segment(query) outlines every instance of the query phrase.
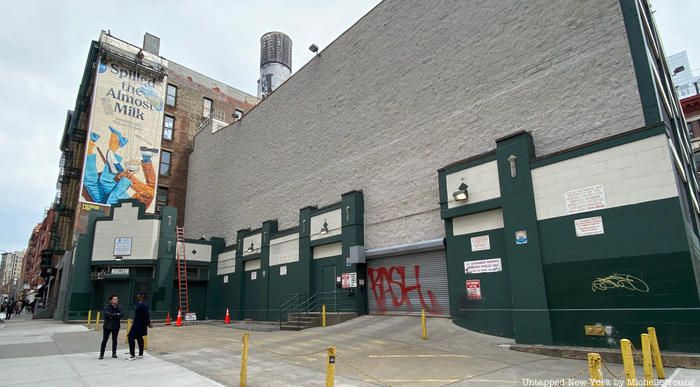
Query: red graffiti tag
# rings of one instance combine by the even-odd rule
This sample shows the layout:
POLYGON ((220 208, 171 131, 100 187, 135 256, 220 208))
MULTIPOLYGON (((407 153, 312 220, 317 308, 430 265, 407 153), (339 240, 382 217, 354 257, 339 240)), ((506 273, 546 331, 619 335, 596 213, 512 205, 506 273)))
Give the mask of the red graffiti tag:
POLYGON ((400 307, 405 305, 409 312, 413 312, 413 306, 410 301, 409 292, 416 292, 420 301, 421 307, 426 310, 426 313, 438 314, 442 314, 442 309, 431 290, 425 290, 430 300, 430 305, 426 302, 421 288, 420 277, 420 265, 414 265, 414 272, 415 283, 411 286, 407 286, 406 281, 406 272, 404 266, 395 266, 388 268, 384 267, 376 268, 368 268, 368 276, 371 284, 371 288, 379 311, 384 312, 387 310, 386 295, 390 295, 391 303, 396 307, 400 307), (400 294, 397 298, 394 288, 400 290, 400 294), (398 279, 394 277, 398 275, 398 279))

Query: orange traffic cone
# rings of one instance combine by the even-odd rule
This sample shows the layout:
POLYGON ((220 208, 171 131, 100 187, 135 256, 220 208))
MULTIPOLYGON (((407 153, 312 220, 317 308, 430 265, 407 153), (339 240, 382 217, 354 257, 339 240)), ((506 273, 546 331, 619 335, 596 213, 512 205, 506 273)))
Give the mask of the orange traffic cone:
POLYGON ((181 327, 183 325, 182 320, 181 311, 179 308, 178 313, 175 326, 177 327, 181 327))
POLYGON ((230 324, 230 317, 229 310, 227 307, 225 317, 224 324, 230 324))
POLYGON ((167 312, 166 321, 165 319, 165 324, 166 326, 170 326, 171 324, 171 320, 169 312, 167 312))

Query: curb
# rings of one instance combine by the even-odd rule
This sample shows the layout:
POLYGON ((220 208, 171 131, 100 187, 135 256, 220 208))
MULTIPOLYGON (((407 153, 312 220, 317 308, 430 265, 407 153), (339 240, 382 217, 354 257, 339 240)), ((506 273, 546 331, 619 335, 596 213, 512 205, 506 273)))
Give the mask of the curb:
MULTIPOLYGON (((516 351, 555 357, 583 360, 587 360, 587 354, 591 352, 599 353, 604 362, 621 364, 622 360, 621 351, 617 349, 602 348, 582 347, 549 346, 539 345, 533 345, 513 344, 509 348, 516 351)), ((696 369, 700 369, 700 354, 666 352, 662 351, 661 355, 664 367, 696 369)), ((633 353, 635 364, 641 364, 642 360, 641 351, 638 350, 633 353)))

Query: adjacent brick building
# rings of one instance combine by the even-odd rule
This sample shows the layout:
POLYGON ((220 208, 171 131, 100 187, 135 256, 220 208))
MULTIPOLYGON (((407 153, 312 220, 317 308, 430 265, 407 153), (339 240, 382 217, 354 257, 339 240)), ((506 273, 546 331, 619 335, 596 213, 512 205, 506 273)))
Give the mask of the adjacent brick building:
POLYGON ((168 92, 172 97, 172 91, 175 90, 174 99, 166 98, 162 151, 171 153, 169 166, 161 157, 161 163, 157 201, 159 206, 166 205, 178 208, 178 225, 184 225, 185 203, 189 157, 192 147, 192 139, 199 130, 208 127, 212 120, 220 122, 222 126, 232 122, 236 119, 235 114, 244 114, 255 106, 259 99, 213 79, 171 61, 168 65, 168 92), (173 119, 173 129, 171 134, 165 126, 173 119))
POLYGON ((31 298, 35 295, 44 295, 46 290, 43 286, 44 282, 41 272, 41 268, 44 251, 50 249, 52 245, 52 232, 54 223, 56 220, 56 209, 49 209, 43 221, 36 226, 33 230, 26 249, 22 265, 22 276, 25 289, 25 296, 32 295, 31 298))

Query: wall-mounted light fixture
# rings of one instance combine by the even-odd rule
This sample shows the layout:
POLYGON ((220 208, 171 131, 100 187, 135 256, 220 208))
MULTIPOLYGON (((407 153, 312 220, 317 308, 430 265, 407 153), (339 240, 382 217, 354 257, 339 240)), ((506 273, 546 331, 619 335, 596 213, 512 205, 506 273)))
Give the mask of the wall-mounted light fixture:
POLYGON ((321 235, 329 233, 328 224, 325 218, 324 220, 323 227, 321 228, 320 233, 321 235))
POLYGON ((122 261, 123 257, 121 256, 115 256, 115 261, 122 261))
POLYGON ((463 182, 460 186, 459 186, 457 191, 453 192, 453 196, 456 201, 463 201, 467 200, 468 196, 468 185, 463 182))
POLYGON ((254 242, 251 242, 251 243, 248 249, 246 250, 249 252, 253 252, 254 250, 254 242))

